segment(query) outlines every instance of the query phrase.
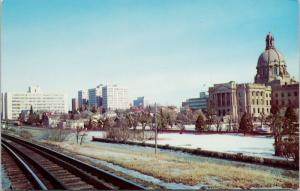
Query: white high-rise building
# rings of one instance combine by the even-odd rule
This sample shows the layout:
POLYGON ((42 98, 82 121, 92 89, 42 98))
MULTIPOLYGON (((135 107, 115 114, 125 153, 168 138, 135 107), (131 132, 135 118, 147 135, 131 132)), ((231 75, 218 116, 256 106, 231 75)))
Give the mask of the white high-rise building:
POLYGON ((102 104, 102 91, 103 85, 101 84, 99 85, 95 88, 89 89, 88 92, 88 98, 89 108, 96 107, 100 107, 102 104))
POLYGON ((81 108, 82 106, 87 104, 88 102, 88 91, 84 89, 85 90, 79 90, 78 93, 78 107, 81 108))
POLYGON ((127 109, 129 108, 128 89, 123 87, 119 87, 116 85, 107 85, 102 88, 103 102, 103 107, 107 110, 123 109, 127 109))
POLYGON ((67 113, 66 96, 65 94, 55 93, 47 93, 41 92, 40 88, 36 86, 30 86, 27 93, 16 93, 6 92, 4 95, 4 117, 5 119, 14 120, 18 119, 19 115, 20 114, 22 110, 30 110, 30 109, 32 105, 33 110, 36 111, 41 111, 61 113, 67 113))

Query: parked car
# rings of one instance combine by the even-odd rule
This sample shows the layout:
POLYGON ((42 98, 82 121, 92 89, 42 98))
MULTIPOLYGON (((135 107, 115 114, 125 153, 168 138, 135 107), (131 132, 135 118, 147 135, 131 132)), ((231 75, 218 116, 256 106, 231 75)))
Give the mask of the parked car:
POLYGON ((269 126, 265 125, 262 125, 264 126, 260 126, 256 127, 255 132, 260 133, 271 133, 271 129, 269 126))

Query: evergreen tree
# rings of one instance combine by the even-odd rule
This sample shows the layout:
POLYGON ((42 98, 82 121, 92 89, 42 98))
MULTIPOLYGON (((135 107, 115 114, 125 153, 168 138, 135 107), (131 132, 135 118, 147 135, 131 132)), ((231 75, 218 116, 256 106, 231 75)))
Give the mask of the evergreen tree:
POLYGON ((31 104, 30 109, 30 115, 33 115, 33 108, 31 104))
POLYGON ((281 147, 284 149, 282 149, 282 153, 285 157, 289 158, 293 158, 296 163, 300 162, 299 161, 299 137, 297 132, 298 130, 297 125, 296 123, 298 119, 293 107, 289 106, 286 110, 284 117, 284 129, 282 133, 283 138, 281 147))
POLYGON ((279 113, 280 109, 277 104, 272 104, 271 108, 271 112, 273 115, 277 115, 279 113))
POLYGON ((247 113, 245 112, 242 117, 239 124, 239 130, 245 134, 247 133, 251 133, 253 130, 253 125, 251 116, 247 113))
POLYGON ((285 114, 285 118, 291 122, 297 122, 297 117, 295 111, 293 107, 289 106, 286 110, 285 114))
POLYGON ((195 124, 196 130, 201 131, 203 131, 206 127, 206 121, 205 116, 201 113, 200 113, 197 119, 195 124))

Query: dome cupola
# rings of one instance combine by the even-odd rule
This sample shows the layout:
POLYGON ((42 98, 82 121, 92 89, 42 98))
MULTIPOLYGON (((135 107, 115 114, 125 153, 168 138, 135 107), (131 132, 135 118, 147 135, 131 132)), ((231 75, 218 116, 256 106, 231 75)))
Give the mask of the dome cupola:
POLYGON ((264 52, 260 55, 258 60, 256 70, 257 68, 257 73, 255 77, 255 83, 269 84, 270 85, 273 83, 284 83, 290 80, 290 77, 287 71, 286 67, 286 63, 284 58, 280 52, 275 48, 273 35, 269 32, 266 37, 266 47, 264 52))

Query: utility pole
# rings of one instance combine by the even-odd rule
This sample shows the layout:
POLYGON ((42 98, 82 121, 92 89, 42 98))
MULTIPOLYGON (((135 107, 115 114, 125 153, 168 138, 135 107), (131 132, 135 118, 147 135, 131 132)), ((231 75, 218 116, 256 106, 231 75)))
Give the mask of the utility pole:
POLYGON ((156 117, 157 109, 157 105, 155 101, 155 110, 154 115, 155 119, 154 117, 155 123, 155 155, 157 152, 157 115, 156 117))

